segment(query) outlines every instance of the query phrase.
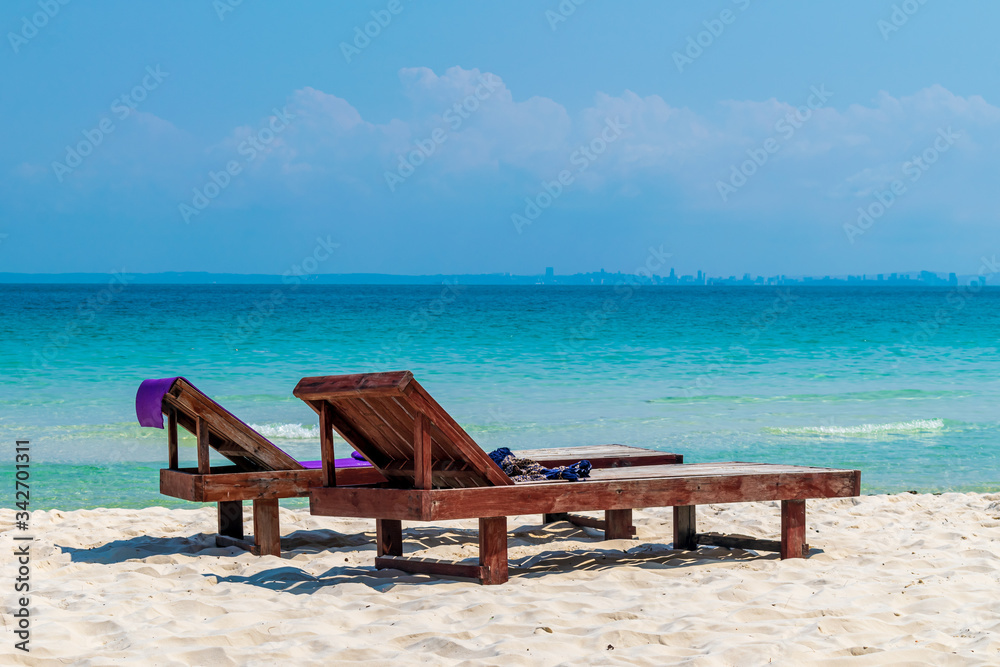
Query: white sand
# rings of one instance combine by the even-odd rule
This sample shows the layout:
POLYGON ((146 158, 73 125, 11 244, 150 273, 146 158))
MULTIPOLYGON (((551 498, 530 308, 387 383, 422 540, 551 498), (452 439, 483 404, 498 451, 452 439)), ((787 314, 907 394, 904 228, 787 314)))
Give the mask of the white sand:
MULTIPOLYGON (((32 651, 28 657, 13 650, 9 622, 15 596, 4 582, 5 630, 0 662, 22 664, 261 665, 367 663, 492 664, 893 665, 1000 665, 1000 494, 905 495, 808 502, 808 539, 816 550, 808 560, 779 561, 775 555, 704 548, 693 554, 670 550, 670 509, 636 511, 638 540, 600 542, 599 533, 562 523, 542 528, 533 515, 510 519, 512 580, 504 586, 483 587, 473 583, 373 569, 373 522, 311 517, 306 510, 281 510, 286 555, 282 560, 214 547, 214 510, 105 510, 35 512, 33 519, 32 651)), ((476 555, 474 521, 443 525, 405 525, 406 550, 426 557, 460 559, 476 555)), ((699 507, 699 530, 777 537, 779 517, 774 503, 699 507)), ((13 511, 0 509, 3 553, 11 554, 13 511)), ((12 558, 4 558, 6 582, 13 581, 12 558)))

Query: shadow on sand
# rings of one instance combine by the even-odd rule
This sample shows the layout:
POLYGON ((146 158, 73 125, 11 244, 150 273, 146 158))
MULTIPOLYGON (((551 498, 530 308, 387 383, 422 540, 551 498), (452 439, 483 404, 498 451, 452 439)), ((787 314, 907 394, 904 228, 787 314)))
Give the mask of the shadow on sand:
MULTIPOLYGON (((713 564, 778 559, 777 554, 704 546, 695 551, 675 550, 667 543, 618 540, 612 543, 604 542, 598 532, 562 522, 548 525, 520 525, 510 532, 510 547, 551 544, 551 549, 509 561, 511 577, 536 578, 559 572, 596 571, 626 566, 648 569, 669 569, 713 564), (574 540, 574 544, 559 549, 560 538, 574 540), (593 542, 592 548, 580 542, 593 542)), ((343 549, 371 552, 372 565, 333 567, 317 576, 291 565, 270 568, 251 575, 222 576, 205 572, 220 583, 236 583, 298 594, 311 594, 328 587, 350 583, 361 584, 383 592, 399 584, 437 585, 467 580, 406 573, 394 569, 374 570, 375 532, 343 534, 328 530, 295 531, 281 538, 283 558, 290 559, 302 555, 332 554, 343 549)), ((201 533, 188 537, 157 537, 139 536, 89 548, 58 547, 76 562, 110 564, 172 554, 225 557, 236 557, 247 553, 236 547, 218 547, 212 534, 201 533)), ((452 527, 414 526, 404 530, 404 555, 412 558, 414 553, 441 547, 460 547, 469 557, 454 562, 477 564, 478 530, 452 527)), ((812 549, 811 554, 821 553, 820 549, 812 549)))

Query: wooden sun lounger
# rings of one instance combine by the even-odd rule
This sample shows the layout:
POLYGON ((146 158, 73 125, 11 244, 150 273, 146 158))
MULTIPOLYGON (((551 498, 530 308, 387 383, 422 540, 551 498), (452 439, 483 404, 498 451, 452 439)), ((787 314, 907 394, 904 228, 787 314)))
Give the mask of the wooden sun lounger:
POLYGON ((310 490, 310 509, 313 514, 377 519, 377 566, 410 572, 475 578, 484 584, 499 584, 508 580, 506 516, 539 513, 555 519, 565 512, 604 510, 605 539, 631 538, 633 507, 674 507, 674 548, 695 549, 699 543, 779 551, 782 558, 805 558, 805 499, 855 496, 860 493, 860 471, 753 463, 641 465, 593 470, 590 481, 546 481, 515 484, 407 371, 301 379, 293 393, 313 407, 319 416, 324 473, 322 485, 310 490), (479 565, 402 558, 402 521, 434 521, 472 518, 479 519, 479 565), (697 534, 694 509, 699 504, 781 500, 781 542, 697 534), (332 467, 334 430, 377 467, 389 482, 378 487, 353 487, 332 467))
MULTIPOLYGON (((307 468, 184 379, 177 378, 163 397, 160 408, 167 419, 168 449, 168 468, 160 470, 160 490, 164 495, 191 501, 217 503, 218 531, 216 541, 219 546, 240 546, 260 555, 280 555, 279 499, 308 496, 311 488, 322 485, 324 470, 307 468), (178 459, 178 425, 198 437, 198 466, 181 468, 178 459), (244 536, 243 501, 253 501, 253 536, 244 536), (231 461, 233 466, 210 466, 209 448, 214 449, 231 461)), ((603 445, 590 447, 539 450, 531 454, 548 467, 568 464, 590 457, 594 466, 606 468, 637 465, 681 463, 682 456, 621 445, 603 445)), ((341 485, 377 485, 386 483, 386 478, 374 467, 336 468, 341 485)), ((579 521, 591 526, 592 519, 570 515, 551 518, 579 521)))

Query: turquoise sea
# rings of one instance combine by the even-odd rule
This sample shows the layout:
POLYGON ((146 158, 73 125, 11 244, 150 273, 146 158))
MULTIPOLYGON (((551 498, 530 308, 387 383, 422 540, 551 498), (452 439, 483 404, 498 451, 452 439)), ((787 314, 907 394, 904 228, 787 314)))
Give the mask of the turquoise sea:
MULTIPOLYGON (((623 443, 682 453, 687 461, 744 460, 861 468, 864 492, 935 491, 1000 491, 1000 289, 910 288, 559 286, 153 286, 116 283, 112 285, 0 285, 0 444, 0 470, 12 472, 15 440, 31 441, 32 508, 191 506, 157 494, 158 469, 166 460, 165 432, 136 425, 133 403, 136 388, 144 378, 183 375, 298 458, 318 458, 318 430, 314 413, 290 393, 302 376, 409 369, 486 450, 505 445, 516 451, 552 446, 623 443)), ((182 460, 194 460, 193 438, 182 439, 182 460)), ((0 496, 0 506, 12 506, 13 491, 0 496)))

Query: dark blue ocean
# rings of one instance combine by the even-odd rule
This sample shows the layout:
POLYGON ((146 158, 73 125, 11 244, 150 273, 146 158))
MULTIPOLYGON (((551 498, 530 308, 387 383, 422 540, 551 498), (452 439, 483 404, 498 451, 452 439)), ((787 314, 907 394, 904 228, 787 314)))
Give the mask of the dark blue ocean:
MULTIPOLYGON (((136 425, 133 402, 136 388, 144 378, 183 375, 296 457, 318 458, 318 430, 314 413, 290 393, 302 376, 409 369, 486 450, 505 445, 516 451, 555 446, 620 443, 682 453, 687 461, 742 460, 860 468, 865 492, 934 491, 1000 491, 1000 288, 826 288, 595 286, 145 286, 115 285, 0 285, 0 434, 2 470, 12 471, 15 439, 32 442, 32 508, 131 507, 180 503, 158 495, 158 468, 166 461, 165 433, 136 425)), ((182 459, 194 461, 193 438, 182 439, 182 459)), ((0 505, 11 506, 13 493, 0 496, 0 505)))

